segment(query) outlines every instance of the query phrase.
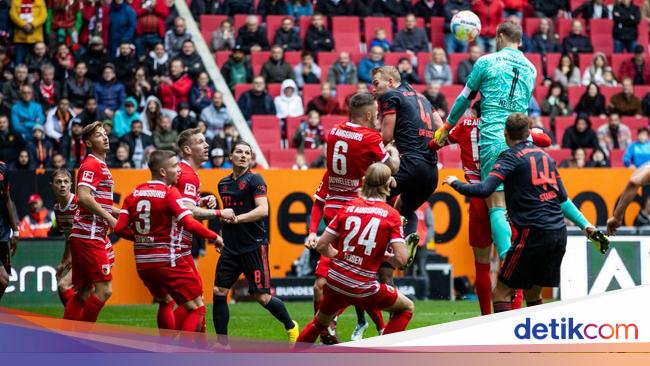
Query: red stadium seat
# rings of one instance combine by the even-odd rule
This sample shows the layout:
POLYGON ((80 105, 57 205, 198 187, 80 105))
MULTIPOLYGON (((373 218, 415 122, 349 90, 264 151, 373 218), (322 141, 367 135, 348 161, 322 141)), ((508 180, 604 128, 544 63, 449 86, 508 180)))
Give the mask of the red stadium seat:
MULTIPOLYGON (((583 72, 587 67, 591 66, 593 59, 594 54, 579 54, 579 60, 578 58, 580 68, 583 72)), ((606 54, 606 59, 607 59, 609 63, 609 58, 606 54)))
POLYGON ((321 85, 319 84, 305 84, 303 87, 302 95, 304 107, 306 108, 308 103, 314 98, 320 95, 321 94, 320 89, 321 85))
POLYGON ((648 52, 649 42, 650 44, 649 35, 650 30, 649 28, 648 21, 644 19, 642 19, 638 27, 638 44, 642 45, 647 53, 648 52))
POLYGON ((267 90, 270 96, 274 98, 280 95, 281 93, 281 84, 279 83, 273 83, 271 84, 267 84, 267 90))
POLYGON ((590 34, 598 33, 611 35, 613 27, 613 20, 609 19, 592 19, 589 23, 589 30, 590 34))
POLYGON ((387 38, 391 43, 393 40, 392 23, 390 17, 365 17, 364 22, 365 30, 364 35, 366 43, 368 47, 374 38, 375 34, 375 30, 378 28, 383 28, 386 30, 387 38))
POLYGON ((295 158, 297 154, 297 149, 292 149, 282 150, 278 148, 270 150, 269 154, 270 166, 273 168, 283 168, 287 169, 292 167, 295 162, 295 158))
POLYGON ((356 91, 356 85, 337 85, 336 88, 336 95, 339 106, 342 107, 345 105, 345 101, 347 97, 348 96, 354 94, 356 91))
POLYGON ((445 97, 450 107, 462 91, 464 87, 463 85, 445 85, 441 86, 440 91, 445 97))
POLYGON ((592 129, 595 131, 600 127, 603 125, 607 124, 608 122, 607 118, 602 118, 595 116, 591 116, 590 119, 592 125, 592 129))
POLYGON ((601 87, 600 90, 603 95, 604 95, 606 102, 606 104, 609 104, 609 102, 612 96, 620 92, 622 88, 618 87, 601 87))
POLYGON ((550 118, 551 117, 546 116, 541 116, 540 118, 541 124, 542 122, 543 127, 549 130, 553 130, 551 129, 550 118))
POLYGON ((611 54, 611 61, 610 66, 611 66, 614 73, 617 77, 618 78, 620 74, 620 68, 623 62, 627 61, 633 57, 633 54, 629 53, 620 53, 618 54, 611 54))
POLYGON ((594 49, 604 53, 607 55, 613 53, 614 48, 612 35, 610 34, 592 33, 590 39, 591 37, 591 42, 594 49))
POLYGON ((346 51, 353 53, 359 53, 361 40, 360 35, 360 28, 359 17, 353 16, 335 16, 331 18, 332 22, 332 33, 335 40, 335 48, 337 52, 346 51))
MULTIPOLYGON (((424 90, 425 92, 427 86, 424 84, 411 84, 411 88, 412 87, 419 93, 424 93, 424 90)), ((453 103, 453 101, 450 102, 453 103)))
POLYGON ((431 23, 430 21, 431 30, 430 39, 433 47, 444 47, 444 17, 431 17, 431 23))
POLYGON ((340 123, 342 123, 348 121, 348 117, 347 116, 339 115, 325 115, 321 117, 321 122, 325 130, 328 131, 335 126, 340 123))
POLYGON ((287 137, 290 143, 292 144, 293 137, 297 129, 300 125, 303 120, 306 120, 307 116, 301 116, 299 117, 287 117, 286 120, 286 125, 287 137))
POLYGON ((547 96, 549 89, 549 87, 541 85, 536 85, 533 91, 533 95, 536 99, 541 106, 541 101, 547 96))
POLYGON ((229 17, 225 15, 201 15, 199 19, 201 33, 204 39, 209 46, 211 44, 212 32, 219 28, 224 19, 225 21, 229 17))
POLYGON ((410 60, 410 56, 405 52, 389 52, 384 54, 384 60, 386 65, 395 66, 397 66, 401 58, 406 58, 410 60))
POLYGON ((623 158, 625 151, 626 150, 618 149, 614 149, 610 151, 610 163, 611 167, 624 167, 623 158))
POLYGON ((636 85, 634 88, 634 94, 640 98, 641 99, 643 99, 647 93, 648 94, 650 91, 650 86, 646 85, 636 85))
POLYGON ((458 145, 454 144, 444 148, 438 151, 439 160, 442 164, 444 168, 462 168, 462 163, 460 155, 460 149, 458 145))
MULTIPOLYGON (((397 31, 399 31, 405 28, 405 17, 401 17, 397 18, 397 31)), ((416 19, 416 26, 420 28, 424 28, 425 27, 425 23, 424 18, 418 17, 416 19)))
POLYGON ((642 127, 648 128, 648 119, 644 117, 645 118, 637 118, 633 116, 631 117, 621 117, 621 123, 629 127, 632 134, 633 139, 636 139, 637 134, 637 130, 642 127))
POLYGON ((575 107, 584 93, 586 92, 586 87, 582 86, 571 86, 567 88, 569 100, 569 104, 573 110, 575 107))
POLYGON ((215 52, 215 60, 219 68, 223 67, 223 65, 227 62, 229 57, 232 52, 230 51, 219 51, 215 52))
POLYGON ((304 156, 307 163, 307 164, 311 164, 313 162, 319 157, 321 153, 321 149, 305 149, 304 152, 304 156))
POLYGON ((253 130, 253 132, 257 131, 261 132, 263 130, 279 131, 280 127, 280 121, 276 116, 272 115, 253 115, 251 119, 253 130))
POLYGON ((524 21, 524 29, 527 34, 531 37, 537 30, 541 21, 541 18, 526 18, 524 21))
POLYGON ((469 57, 467 53, 453 53, 447 55, 448 61, 448 63, 452 71, 452 78, 454 83, 458 83, 457 77, 457 73, 458 65, 469 57))
POLYGON ((281 25, 284 18, 288 16, 285 15, 268 15, 266 18, 266 31, 269 45, 274 45, 275 41, 275 37, 277 30, 281 28, 281 25))
POLYGON ((561 146, 563 140, 564 133, 566 129, 574 125, 575 119, 573 116, 563 116, 555 118, 555 133, 558 144, 561 146))
POLYGON ((254 75, 260 75, 263 64, 269 60, 270 56, 270 51, 260 51, 258 52, 252 52, 250 56, 250 61, 253 69, 254 75))
MULTIPOLYGON (((299 22, 300 36, 301 38, 304 42, 307 31, 311 24, 311 16, 302 16, 299 18, 299 22)), ((328 23, 325 19, 324 24, 325 28, 328 29, 328 23)))
POLYGON ((285 62, 289 63, 292 67, 293 67, 300 63, 301 61, 301 51, 288 51, 284 53, 284 56, 285 62))
MULTIPOLYGON (((561 18, 557 20, 556 29, 557 33, 559 36, 560 40, 562 40, 570 33, 571 29, 571 25, 574 19, 571 19, 561 18)), ((587 36, 585 24, 584 20, 580 19, 579 19, 582 23, 583 27, 583 31, 582 34, 587 36)), ((609 35, 611 39, 611 33, 607 34, 609 35)), ((597 48, 599 47, 594 47, 597 48)))
POLYGON ((547 56, 546 60, 547 64, 547 70, 546 70, 549 76, 553 77, 555 69, 558 67, 560 59, 562 55, 559 53, 550 53, 545 56, 547 56))
POLYGON ((252 89, 252 84, 235 84, 234 93, 234 97, 237 101, 241 95, 242 94, 247 91, 251 89, 252 89))
POLYGON ((531 62, 535 67, 537 71, 537 75, 536 84, 538 86, 543 78, 543 74, 541 56, 540 54, 532 53, 526 53, 525 55, 531 62))
POLYGON ((556 149, 554 150, 546 150, 546 151, 555 161, 558 166, 559 166, 562 161, 567 160, 571 158, 571 150, 569 149, 556 149))
POLYGON ((419 52, 417 55, 418 64, 417 66, 418 72, 418 76, 419 76, 421 80, 424 80, 424 76, 426 65, 431 62, 432 57, 430 52, 419 52))

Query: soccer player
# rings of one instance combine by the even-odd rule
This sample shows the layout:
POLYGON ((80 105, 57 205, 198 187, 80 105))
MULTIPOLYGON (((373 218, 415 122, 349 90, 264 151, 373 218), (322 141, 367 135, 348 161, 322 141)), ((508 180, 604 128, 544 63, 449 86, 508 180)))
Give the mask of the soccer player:
MULTIPOLYGON (((377 107, 372 95, 368 93, 357 93, 350 98, 349 107, 351 121, 342 123, 334 127, 327 136, 327 169, 315 195, 315 201, 312 209, 307 246, 313 249, 316 245, 318 225, 323 217, 328 224, 339 210, 358 197, 358 191, 362 184, 362 179, 367 169, 372 163, 379 162, 386 163, 394 174, 399 169, 399 157, 397 151, 394 147, 385 148, 380 133, 375 129, 377 107)), ((330 259, 322 256, 315 271, 316 280, 314 286, 314 312, 316 312, 322 299, 323 289, 326 280, 330 259)), ((368 326, 365 320, 363 310, 357 312, 358 320, 353 336, 353 340, 362 338, 363 332, 368 326)), ((331 331, 324 333, 321 339, 325 344, 337 343, 334 326, 331 331)), ((370 313, 379 331, 384 328, 381 312, 370 313)))
POLYGON ((243 272, 248 282, 250 292, 257 302, 265 308, 283 324, 290 342, 295 342, 299 332, 298 323, 291 318, 283 302, 270 294, 270 275, 268 257, 268 232, 264 221, 268 216, 267 186, 261 175, 251 172, 250 168, 252 161, 252 148, 247 142, 239 141, 232 147, 231 158, 233 166, 232 174, 222 179, 217 186, 224 208, 232 208, 236 216, 232 219, 223 218, 222 232, 224 245, 216 267, 214 290, 213 320, 219 343, 227 346, 229 314, 227 295, 232 286, 243 272))
POLYGON ((109 150, 109 140, 101 122, 94 122, 82 129, 82 139, 86 148, 90 153, 83 161, 77 173, 77 190, 78 210, 72 228, 69 240, 69 244, 72 257, 72 282, 78 293, 66 303, 64 314, 65 319, 95 322, 101 310, 112 293, 112 276, 111 269, 114 263, 114 253, 108 235, 109 230, 115 226, 116 220, 113 216, 113 178, 105 162, 106 155, 109 150))
POLYGON ((64 307, 72 297, 76 295, 72 282, 71 257, 69 239, 75 216, 77 214, 78 206, 77 197, 71 191, 72 181, 72 177, 70 173, 67 169, 57 169, 52 174, 50 184, 55 198, 54 211, 57 225, 64 235, 65 247, 60 264, 57 266, 56 275, 58 283, 58 294, 64 307))
POLYGON ((592 241, 598 242, 601 252, 605 252, 608 247, 608 239, 590 223, 567 196, 565 188, 557 171, 555 161, 543 151, 529 142, 529 122, 526 114, 514 113, 507 118, 504 135, 509 149, 500 154, 494 165, 494 168, 482 182, 477 184, 466 184, 461 182, 454 176, 447 177, 444 182, 460 193, 472 197, 487 197, 495 191, 500 184, 504 185, 509 217, 516 230, 514 245, 508 250, 500 270, 497 284, 492 294, 494 312, 502 312, 512 309, 512 298, 516 289, 523 289, 527 307, 542 304, 541 287, 559 287, 561 262, 566 248, 566 226, 564 220, 565 212, 569 219, 580 227, 592 241))
POLYGON ((18 225, 18 220, 16 216, 16 210, 10 194, 10 186, 8 172, 8 165, 4 162, 0 160, 0 300, 9 284, 9 275, 11 272, 11 258, 16 252, 19 234, 18 225))
MULTIPOLYGON (((443 127, 439 128, 440 134, 437 139, 438 145, 443 145, 451 128, 455 126, 474 98, 480 93, 481 97, 480 143, 479 142, 481 179, 486 179, 500 153, 508 148, 503 136, 504 125, 509 115, 514 112, 526 113, 533 90, 537 74, 534 66, 518 48, 522 37, 522 27, 512 22, 505 22, 498 26, 496 44, 497 52, 483 56, 477 60, 463 90, 456 100, 443 127)), ((512 232, 505 214, 506 207, 502 186, 499 186, 496 192, 486 199, 489 209, 492 237, 497 249, 498 257, 503 258, 511 244, 512 232)))
POLYGON ((399 332, 405 329, 413 315, 414 305, 412 301, 391 286, 377 281, 377 272, 382 262, 387 260, 397 267, 402 267, 408 260, 400 214, 385 202, 390 190, 391 170, 386 164, 374 163, 367 169, 360 197, 341 209, 330 223, 318 242, 317 249, 322 255, 332 259, 328 272, 323 301, 315 317, 303 330, 298 338, 298 342, 314 342, 318 336, 328 325, 339 311, 350 305, 355 305, 367 309, 377 309, 391 312, 391 317, 384 330, 384 334, 399 332), (392 247, 392 257, 386 258, 386 251, 392 247))
POLYGON ((186 231, 214 242, 217 249, 224 245, 215 232, 208 229, 193 218, 191 212, 182 205, 182 197, 175 186, 180 172, 179 163, 174 151, 158 150, 151 154, 148 165, 151 172, 151 180, 136 187, 132 194, 126 197, 115 228, 117 234, 128 239, 134 239, 134 251, 137 271, 141 279, 159 305, 157 320, 159 329, 180 329, 184 331, 205 332, 205 307, 202 296, 202 285, 190 263, 176 251, 175 244, 178 240, 178 233, 181 228, 186 231), (172 311, 174 302, 185 308, 187 314, 182 320, 182 324, 178 325, 172 311))
POLYGON ((632 174, 615 207, 612 218, 611 216, 607 222, 607 228, 608 234, 612 235, 616 233, 617 229, 621 226, 624 221, 624 216, 627 209, 631 202, 633 202, 638 192, 639 188, 650 184, 650 164, 643 164, 632 174))

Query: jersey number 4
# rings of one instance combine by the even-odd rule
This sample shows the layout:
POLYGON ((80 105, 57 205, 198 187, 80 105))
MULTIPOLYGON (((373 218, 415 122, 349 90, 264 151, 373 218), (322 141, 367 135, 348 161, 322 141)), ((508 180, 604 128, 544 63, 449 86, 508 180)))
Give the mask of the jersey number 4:
POLYGON ((532 184, 536 186, 544 185, 544 189, 547 190, 549 185, 557 189, 557 182, 555 172, 550 172, 548 158, 545 156, 542 157, 542 170, 538 172, 538 167, 535 158, 531 156, 530 159, 532 184))
MULTIPOLYGON (((373 218, 366 224, 358 238, 357 243, 365 247, 364 254, 366 256, 370 256, 371 252, 376 246, 376 237, 381 220, 377 217, 373 218)), ((345 220, 345 229, 348 233, 344 240, 344 252, 353 252, 356 247, 350 244, 360 231, 362 223, 361 217, 351 216, 345 220)))
POLYGON ((432 123, 431 116, 427 111, 426 112, 421 99, 422 97, 418 95, 419 96, 416 96, 418 102, 421 120, 426 124, 429 130, 432 130, 432 123))

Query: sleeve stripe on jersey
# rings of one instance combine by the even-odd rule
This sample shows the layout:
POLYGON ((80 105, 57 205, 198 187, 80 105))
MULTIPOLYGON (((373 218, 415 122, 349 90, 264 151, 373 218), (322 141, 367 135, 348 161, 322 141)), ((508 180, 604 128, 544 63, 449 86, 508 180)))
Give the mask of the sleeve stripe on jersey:
POLYGON ((338 236, 339 236, 339 233, 329 227, 328 227, 324 230, 326 231, 333 235, 338 236))
POLYGON ((187 202, 192 204, 196 204, 196 202, 190 198, 186 197, 181 197, 180 200, 182 202, 187 202))
POLYGON ((86 186, 93 190, 94 191, 96 191, 96 187, 93 186, 87 183, 81 182, 80 183, 79 181, 78 186, 86 186))
POLYGON ((381 159, 381 163, 385 163, 390 157, 390 155, 391 154, 387 153, 386 154, 382 160, 381 159))
POLYGON ((183 218, 188 215, 191 215, 191 211, 189 210, 187 210, 181 213, 181 214, 176 217, 177 221, 179 221, 183 218))
POLYGON ((390 241, 391 245, 393 243, 405 243, 405 240, 402 238, 395 238, 390 241))
POLYGON ((382 111, 382 113, 383 115, 396 114, 396 110, 386 110, 382 111))
POLYGON ((499 173, 495 172, 491 172, 488 174, 496 177, 503 181, 505 181, 505 177, 499 173))
POLYGON ((321 197, 316 194, 314 194, 313 197, 317 200, 323 202, 325 202, 325 199, 321 197))
POLYGON ((120 212, 120 214, 124 214, 128 215, 129 214, 128 210, 121 209, 120 212))

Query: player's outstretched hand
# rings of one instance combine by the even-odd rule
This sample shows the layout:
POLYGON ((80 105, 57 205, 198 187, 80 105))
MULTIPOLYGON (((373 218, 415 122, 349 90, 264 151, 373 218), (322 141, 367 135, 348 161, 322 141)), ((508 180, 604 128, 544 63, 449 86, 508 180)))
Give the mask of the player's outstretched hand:
POLYGON ((449 132, 444 126, 437 129, 434 135, 434 141, 435 139, 437 145, 439 146, 443 146, 446 144, 448 137, 449 132))
POLYGON ((607 220, 607 233, 610 235, 615 235, 617 230, 621 225, 621 222, 615 217, 613 216, 607 220))
POLYGON ((212 209, 216 208, 216 197, 213 195, 210 195, 200 198, 200 206, 202 207, 206 207, 210 209, 212 209))
POLYGON ((305 243, 305 247, 309 249, 314 249, 316 248, 317 240, 318 238, 316 233, 309 233, 305 243))
POLYGON ((451 175, 449 176, 448 176, 443 180, 443 184, 447 184, 451 186, 451 185, 453 182, 458 180, 459 179, 455 176, 451 175))
POLYGON ((109 226, 114 229, 116 225, 117 221, 114 217, 110 216, 108 222, 109 226))
POLYGON ((609 248, 610 241, 606 234, 601 231, 595 228, 591 227, 586 229, 588 238, 593 244, 597 246, 601 254, 605 254, 609 248))
POLYGON ((228 208, 221 210, 221 216, 223 220, 228 221, 232 221, 234 220, 236 216, 233 210, 229 208, 228 208))

